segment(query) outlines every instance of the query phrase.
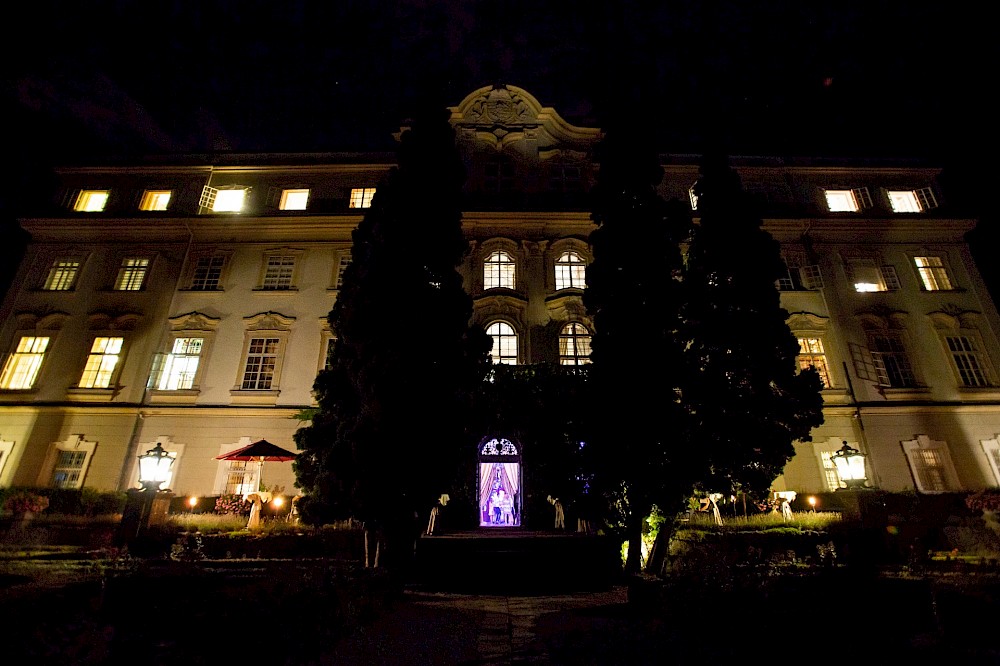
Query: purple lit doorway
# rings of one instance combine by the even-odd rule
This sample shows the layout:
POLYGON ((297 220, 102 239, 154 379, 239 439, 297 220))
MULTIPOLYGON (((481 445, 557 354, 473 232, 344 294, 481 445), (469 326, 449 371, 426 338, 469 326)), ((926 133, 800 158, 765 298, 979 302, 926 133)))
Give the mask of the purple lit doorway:
POLYGON ((517 446, 509 440, 500 438, 493 438, 484 441, 479 448, 477 485, 479 505, 478 510, 480 527, 500 528, 519 527, 521 523, 522 480, 521 475, 521 457, 517 446))

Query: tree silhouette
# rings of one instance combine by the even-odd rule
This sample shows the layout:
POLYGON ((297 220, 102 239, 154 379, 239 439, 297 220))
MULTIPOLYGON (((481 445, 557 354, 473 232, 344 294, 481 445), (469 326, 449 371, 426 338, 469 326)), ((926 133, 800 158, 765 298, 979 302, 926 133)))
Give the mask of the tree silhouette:
POLYGON ((305 492, 301 507, 302 519, 315 524, 349 516, 363 522, 371 543, 368 565, 405 565, 420 521, 451 481, 468 437, 466 426, 471 394, 487 372, 490 340, 481 329, 470 327, 472 302, 456 269, 469 249, 461 228, 460 193, 465 174, 455 146, 454 134, 443 106, 424 105, 400 140, 397 165, 378 186, 370 208, 353 234, 352 261, 345 273, 342 290, 328 317, 335 338, 330 367, 319 375, 313 388, 319 405, 311 424, 297 431, 296 440, 302 452, 294 463, 298 486, 305 492))
POLYGON ((766 492, 794 454, 793 441, 810 441, 810 431, 823 423, 821 381, 815 369, 799 370, 796 361, 799 343, 786 324, 788 313, 782 308, 776 281, 784 271, 779 244, 763 227, 743 190, 739 177, 723 156, 706 155, 695 190, 699 219, 688 250, 684 278, 687 295, 682 311, 691 375, 685 382, 683 400, 691 418, 692 446, 702 453, 708 474, 702 479, 704 490, 727 494, 742 490, 758 497, 766 492))
POLYGON ((589 236, 595 259, 588 268, 584 303, 594 321, 590 374, 593 391, 593 431, 587 449, 589 464, 595 473, 595 485, 617 515, 623 538, 630 542, 625 571, 635 573, 641 566, 641 537, 645 519, 657 503, 667 510, 680 505, 689 495, 694 479, 691 466, 682 460, 687 454, 681 440, 683 415, 678 391, 683 375, 683 351, 677 335, 682 294, 680 241, 687 236, 691 216, 679 202, 667 203, 655 192, 663 173, 656 154, 641 137, 632 135, 622 128, 611 128, 600 148, 600 168, 594 194, 592 219, 597 227, 589 236))

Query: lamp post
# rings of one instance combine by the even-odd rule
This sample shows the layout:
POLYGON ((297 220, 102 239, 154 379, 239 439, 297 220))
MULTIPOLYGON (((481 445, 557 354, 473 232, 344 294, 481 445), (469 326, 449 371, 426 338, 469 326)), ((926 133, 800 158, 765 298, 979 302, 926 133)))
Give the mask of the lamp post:
POLYGON ((139 536, 150 526, 154 505, 154 501, 160 492, 160 488, 168 478, 174 459, 158 442, 155 447, 138 456, 139 462, 139 483, 142 487, 129 490, 119 530, 119 542, 127 543, 139 536))
POLYGON ((831 455, 831 459, 835 465, 840 479, 846 486, 847 491, 867 488, 867 476, 865 462, 866 455, 848 445, 847 441, 843 441, 843 446, 838 451, 831 455))

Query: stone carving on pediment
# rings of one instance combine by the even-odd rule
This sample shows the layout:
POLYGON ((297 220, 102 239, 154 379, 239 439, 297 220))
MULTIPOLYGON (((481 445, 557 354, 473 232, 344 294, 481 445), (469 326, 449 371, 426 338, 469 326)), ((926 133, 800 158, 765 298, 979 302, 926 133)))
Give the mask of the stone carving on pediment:
POLYGON ((465 115, 468 121, 479 125, 493 125, 500 126, 525 123, 536 119, 535 115, 524 100, 516 91, 512 91, 502 84, 497 84, 493 89, 474 100, 465 115))
POLYGON ((246 329, 250 331, 259 330, 289 330, 292 325, 295 321, 295 317, 289 317, 273 311, 268 311, 244 318, 246 329))
POLYGON ((57 330, 61 328, 64 323, 69 317, 69 313, 47 309, 39 312, 23 312, 15 314, 18 330, 57 330))
POLYGON ((95 312, 88 315, 88 329, 97 331, 106 330, 115 330, 130 331, 135 329, 141 319, 141 315, 137 313, 127 312, 108 311, 106 312, 95 312))
POLYGON ((927 315, 932 321, 935 327, 942 330, 955 329, 973 329, 978 328, 979 321, 981 316, 979 312, 964 310, 954 304, 945 304, 939 311, 932 312, 927 315))
POLYGON ((898 330, 904 328, 905 321, 909 314, 903 311, 894 310, 886 306, 879 305, 857 314, 858 318, 864 330, 898 330))
POLYGON ((210 317, 202 313, 194 311, 170 318, 169 320, 172 330, 178 331, 183 330, 211 331, 216 329, 221 319, 210 317))
POLYGON ((830 318, 807 312, 799 312, 790 314, 786 322, 788 326, 792 331, 801 330, 824 330, 827 326, 830 318))
POLYGON ((525 314, 527 305, 523 298, 506 295, 491 295, 476 299, 474 303, 474 319, 483 325, 489 320, 500 318, 515 322, 521 327, 525 327, 525 314))

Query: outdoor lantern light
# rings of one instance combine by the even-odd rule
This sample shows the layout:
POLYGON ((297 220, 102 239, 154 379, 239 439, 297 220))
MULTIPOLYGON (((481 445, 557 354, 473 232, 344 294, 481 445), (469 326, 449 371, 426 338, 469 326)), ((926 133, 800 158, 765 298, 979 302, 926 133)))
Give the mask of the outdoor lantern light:
POLYGON ((169 478, 170 469, 174 461, 173 457, 158 443, 155 447, 139 457, 139 482, 145 490, 154 492, 160 489, 161 485, 169 478))
POLYGON ((840 479, 849 489, 857 489, 866 487, 867 477, 865 467, 865 454, 849 446, 847 441, 843 441, 843 447, 830 456, 835 465, 840 479))

